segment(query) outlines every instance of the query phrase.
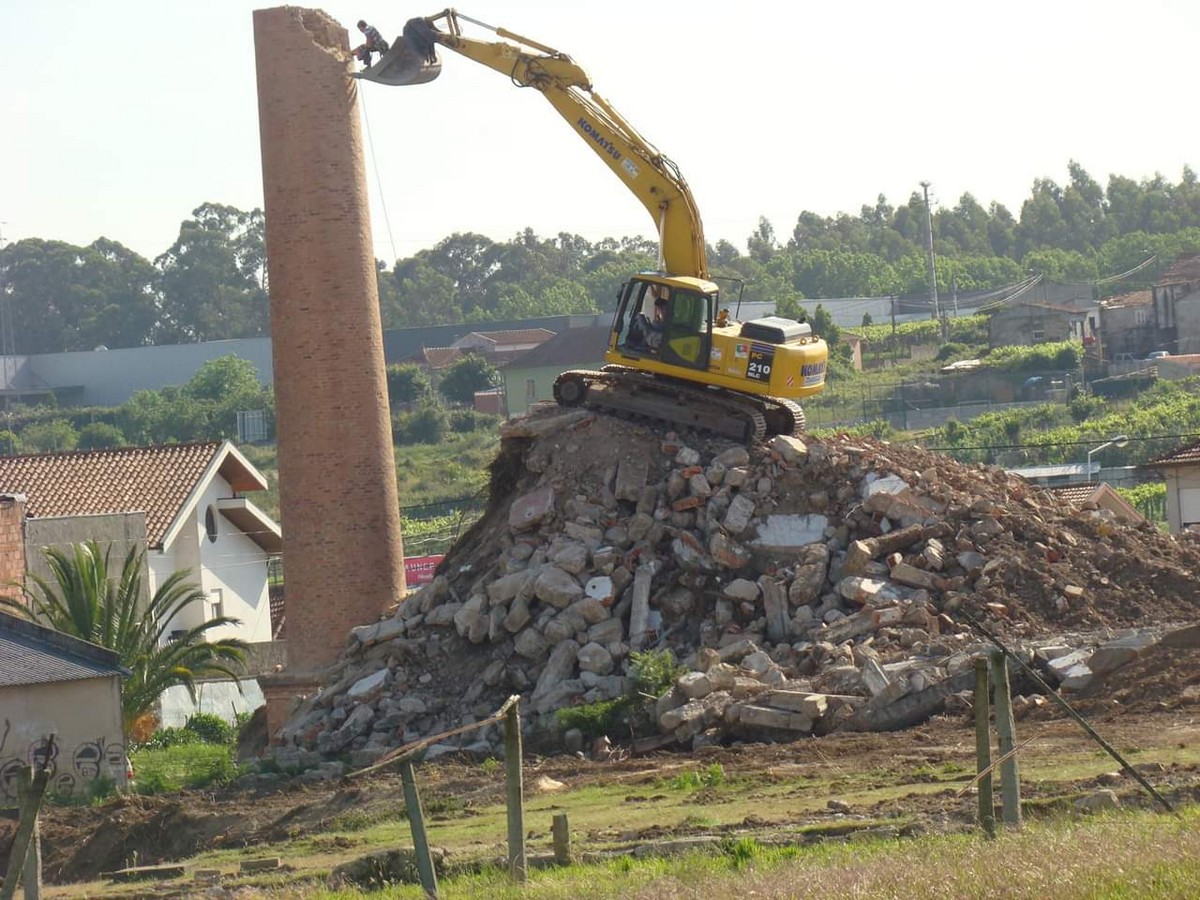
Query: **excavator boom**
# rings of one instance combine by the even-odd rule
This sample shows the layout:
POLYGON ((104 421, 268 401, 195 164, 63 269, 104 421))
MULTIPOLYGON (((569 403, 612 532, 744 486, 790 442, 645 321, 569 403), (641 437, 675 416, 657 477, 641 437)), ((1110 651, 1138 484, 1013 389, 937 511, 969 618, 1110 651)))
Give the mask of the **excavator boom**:
POLYGON ((602 97, 594 91, 588 74, 566 54, 502 28, 495 28, 449 9, 435 16, 409 20, 402 35, 375 65, 357 74, 358 78, 390 85, 419 84, 434 80, 442 69, 435 50, 440 45, 510 77, 516 85, 538 89, 563 118, 639 200, 652 216, 659 239, 662 267, 671 274, 704 278, 709 276, 702 221, 688 185, 673 162, 654 147, 602 97), (508 40, 488 41, 462 36, 460 19, 481 26, 508 40), (444 21, 446 30, 436 27, 438 21, 444 21))

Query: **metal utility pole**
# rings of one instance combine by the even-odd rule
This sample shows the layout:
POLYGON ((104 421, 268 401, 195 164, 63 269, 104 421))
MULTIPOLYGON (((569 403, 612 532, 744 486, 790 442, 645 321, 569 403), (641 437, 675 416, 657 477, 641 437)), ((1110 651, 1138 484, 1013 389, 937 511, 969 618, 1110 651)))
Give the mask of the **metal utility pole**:
POLYGON ((929 189, 931 182, 923 181, 919 183, 923 189, 927 218, 928 257, 927 262, 932 314, 932 318, 936 320, 940 318, 940 313, 937 289, 932 219, 932 215, 929 197, 929 189))

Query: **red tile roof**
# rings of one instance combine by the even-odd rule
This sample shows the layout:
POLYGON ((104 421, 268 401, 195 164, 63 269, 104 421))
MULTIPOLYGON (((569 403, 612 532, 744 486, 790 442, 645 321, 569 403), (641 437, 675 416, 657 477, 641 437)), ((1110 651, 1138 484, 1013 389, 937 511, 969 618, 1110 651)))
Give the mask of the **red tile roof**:
POLYGON ((456 362, 468 352, 460 348, 450 347, 432 347, 430 348, 423 348, 413 357, 413 361, 427 366, 435 370, 447 367, 456 362))
MULTIPOLYGON (((60 517, 145 511, 149 547, 160 546, 167 531, 225 443, 209 442, 147 447, 0 457, 0 492, 26 495, 26 514, 32 517, 60 517)), ((227 455, 220 472, 236 491, 262 490, 264 485, 239 463, 227 455)))
POLYGON ((1149 305, 1153 302, 1153 293, 1149 290, 1142 290, 1113 296, 1103 301, 1103 305, 1110 308, 1149 305))
POLYGON ((498 345, 540 343, 554 336, 555 332, 542 328, 493 331, 485 331, 473 332, 459 339, 458 344, 470 337, 482 337, 498 345))
POLYGON ((1156 280, 1156 286, 1200 282, 1200 253, 1188 253, 1180 255, 1170 267, 1156 280))
POLYGON ((1200 464, 1200 441, 1196 441, 1161 456, 1145 464, 1146 466, 1151 467, 1200 464))
POLYGON ((1093 500, 1099 486, 1096 482, 1050 487, 1044 487, 1043 490, 1053 494, 1057 497, 1073 503, 1080 503, 1093 500))

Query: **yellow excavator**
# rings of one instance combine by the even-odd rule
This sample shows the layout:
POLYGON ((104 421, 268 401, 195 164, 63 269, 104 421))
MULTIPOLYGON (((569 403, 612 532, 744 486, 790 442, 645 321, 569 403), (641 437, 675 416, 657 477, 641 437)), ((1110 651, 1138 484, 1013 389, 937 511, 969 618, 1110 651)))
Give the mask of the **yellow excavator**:
POLYGON ((622 285, 602 367, 599 371, 566 371, 557 377, 553 392, 558 402, 657 418, 682 427, 697 427, 749 442, 769 434, 797 434, 804 429, 804 414, 797 401, 824 388, 828 348, 807 324, 773 315, 739 323, 720 307, 719 286, 710 279, 702 221, 689 188, 675 164, 638 133, 592 86, 591 78, 569 56, 546 45, 448 9, 436 15, 407 21, 402 35, 375 64, 356 74, 359 78, 392 86, 426 83, 441 74, 437 48, 449 49, 510 77, 517 86, 536 88, 652 215, 659 238, 659 271, 637 273, 622 285), (485 29, 505 40, 480 40, 462 35, 462 21, 485 29))

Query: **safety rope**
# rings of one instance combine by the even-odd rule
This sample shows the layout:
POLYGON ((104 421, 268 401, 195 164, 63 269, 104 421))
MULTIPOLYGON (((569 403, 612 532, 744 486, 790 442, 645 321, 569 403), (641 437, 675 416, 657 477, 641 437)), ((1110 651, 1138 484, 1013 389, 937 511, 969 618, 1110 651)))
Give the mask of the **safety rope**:
POLYGON ((398 259, 391 228, 385 194, 383 190, 376 155, 374 150, 369 118, 365 98, 365 92, 359 91, 360 102, 363 110, 363 116, 368 142, 368 147, 377 183, 377 189, 379 197, 392 254, 392 260, 393 266, 398 259))

